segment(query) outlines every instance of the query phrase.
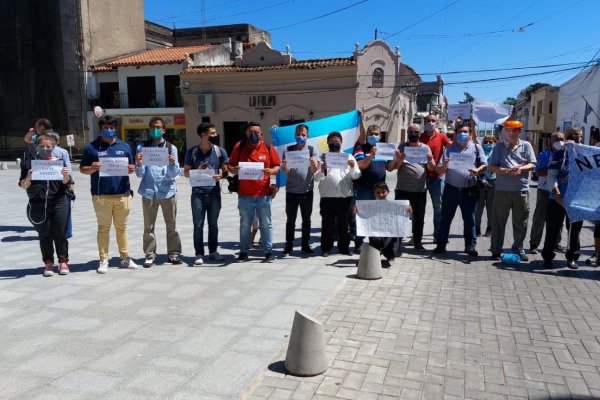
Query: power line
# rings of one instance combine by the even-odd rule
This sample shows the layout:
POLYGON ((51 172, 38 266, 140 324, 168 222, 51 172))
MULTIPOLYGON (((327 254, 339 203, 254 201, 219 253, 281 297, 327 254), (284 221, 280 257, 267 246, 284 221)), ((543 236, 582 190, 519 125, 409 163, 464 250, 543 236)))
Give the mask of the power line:
POLYGON ((263 11, 268 9, 273 8, 289 3, 296 1, 294 0, 288 0, 286 1, 285 1, 268 6, 261 8, 248 11, 240 13, 223 16, 215 17, 211 18, 207 20, 208 22, 221 19, 238 16, 245 15, 257 12, 263 11))
POLYGON ((302 24, 323 18, 334 14, 348 9, 356 6, 363 3, 367 2, 369 0, 364 0, 357 2, 341 8, 321 15, 308 19, 298 22, 278 27, 266 29, 268 31, 272 31, 286 28, 299 25, 302 24))

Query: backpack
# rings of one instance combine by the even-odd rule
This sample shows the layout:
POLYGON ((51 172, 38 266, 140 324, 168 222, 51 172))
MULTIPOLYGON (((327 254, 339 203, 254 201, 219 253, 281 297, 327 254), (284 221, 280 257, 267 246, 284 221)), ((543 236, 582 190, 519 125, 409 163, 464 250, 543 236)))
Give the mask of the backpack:
MULTIPOLYGON (((219 164, 223 164, 224 158, 222 155, 221 151, 219 146, 215 145, 213 145, 213 149, 218 158, 219 162, 219 164)), ((192 164, 195 164, 197 157, 199 146, 195 146, 192 151, 192 152, 191 158, 192 164)))
MULTIPOLYGON (((313 156, 313 147, 309 145, 308 147, 309 151, 309 157, 312 158, 313 156)), ((297 145, 291 145, 287 147, 286 151, 297 151, 293 148, 297 145)))
MULTIPOLYGON (((236 175, 230 176, 227 177, 228 183, 228 189, 231 193, 240 191, 239 190, 239 178, 237 174, 236 175)), ((238 147, 237 156, 238 154, 238 161, 239 163, 240 153, 241 155, 241 150, 245 144, 245 141, 241 141, 239 146, 238 147)), ((265 143, 269 156, 269 162, 270 160, 270 151, 271 147, 270 144, 265 143)))

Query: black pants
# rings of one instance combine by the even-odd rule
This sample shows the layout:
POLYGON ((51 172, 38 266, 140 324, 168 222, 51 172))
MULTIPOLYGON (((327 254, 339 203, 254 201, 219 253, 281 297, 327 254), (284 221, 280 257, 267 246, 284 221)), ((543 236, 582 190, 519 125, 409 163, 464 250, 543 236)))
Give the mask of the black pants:
POLYGON ((57 199, 48 200, 48 204, 43 200, 34 199, 29 202, 27 208, 27 214, 28 218, 38 233, 43 262, 49 261, 54 262, 54 251, 56 248, 56 254, 59 262, 68 262, 68 242, 66 235, 67 221, 71 211, 69 203, 65 195, 57 199))
POLYGON ((413 212, 413 222, 412 226, 413 242, 415 246, 422 245, 422 241, 427 198, 427 191, 419 192, 410 192, 397 189, 395 191, 395 200, 408 200, 413 212))
POLYGON ((311 224, 311 218, 313 203, 313 192, 312 190, 308 192, 299 194, 286 192, 286 214, 287 218, 286 227, 286 242, 285 249, 291 250, 293 246, 296 217, 297 219, 298 208, 300 208, 302 223, 302 248, 304 249, 309 247, 311 224))
POLYGON ((387 260, 394 260, 395 256, 394 246, 398 239, 397 238, 381 237, 369 237, 369 244, 373 247, 380 251, 387 260))
POLYGON ((542 256, 544 260, 549 261, 553 260, 555 256, 554 249, 556 245, 556 239, 560 234, 560 230, 565 219, 568 232, 568 247, 565 256, 568 261, 572 260, 577 261, 580 256, 580 240, 579 238, 583 223, 583 221, 579 221, 571 223, 570 222, 563 206, 562 206, 553 199, 549 199, 547 207, 546 218, 546 234, 544 240, 544 246, 542 252, 542 256))
POLYGON ((331 251, 334 241, 334 234, 336 223, 338 230, 338 250, 342 253, 347 253, 349 249, 349 245, 350 241, 349 236, 347 216, 347 212, 353 197, 337 198, 332 198, 326 197, 320 199, 320 212, 322 219, 321 244, 321 251, 326 252, 331 251))

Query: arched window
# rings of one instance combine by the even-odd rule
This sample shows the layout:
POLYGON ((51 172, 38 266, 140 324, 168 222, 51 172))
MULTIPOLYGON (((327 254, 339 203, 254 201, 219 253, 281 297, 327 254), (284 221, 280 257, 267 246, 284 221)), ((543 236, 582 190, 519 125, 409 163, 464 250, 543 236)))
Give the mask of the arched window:
POLYGON ((383 87, 384 77, 384 73, 383 69, 378 67, 373 71, 372 80, 372 87, 377 88, 379 88, 383 87))

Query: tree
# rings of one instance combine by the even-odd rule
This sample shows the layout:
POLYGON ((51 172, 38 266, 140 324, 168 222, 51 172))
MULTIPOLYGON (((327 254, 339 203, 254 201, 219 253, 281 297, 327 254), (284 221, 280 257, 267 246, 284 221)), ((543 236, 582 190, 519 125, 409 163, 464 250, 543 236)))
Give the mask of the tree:
POLYGON ((469 92, 464 92, 464 95, 465 97, 463 101, 459 101, 460 104, 471 103, 473 103, 475 99, 469 92))
POLYGON ((503 101, 503 104, 512 105, 512 106, 516 105, 517 101, 517 99, 513 97, 507 97, 506 100, 503 101))
POLYGON ((547 83, 542 83, 538 82, 530 85, 525 88, 525 89, 521 90, 520 95, 525 96, 529 102, 531 99, 531 94, 541 88, 550 85, 547 83))

